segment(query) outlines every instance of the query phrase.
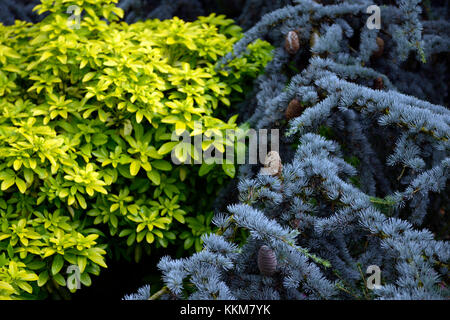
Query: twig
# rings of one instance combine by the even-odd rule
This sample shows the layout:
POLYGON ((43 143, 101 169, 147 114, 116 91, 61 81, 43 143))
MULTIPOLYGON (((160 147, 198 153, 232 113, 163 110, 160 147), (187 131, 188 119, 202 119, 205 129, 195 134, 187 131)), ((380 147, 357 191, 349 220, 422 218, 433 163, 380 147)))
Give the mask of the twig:
POLYGON ((169 290, 167 286, 164 286, 164 287, 152 295, 150 296, 148 300, 156 300, 162 296, 164 294, 169 292, 169 290))

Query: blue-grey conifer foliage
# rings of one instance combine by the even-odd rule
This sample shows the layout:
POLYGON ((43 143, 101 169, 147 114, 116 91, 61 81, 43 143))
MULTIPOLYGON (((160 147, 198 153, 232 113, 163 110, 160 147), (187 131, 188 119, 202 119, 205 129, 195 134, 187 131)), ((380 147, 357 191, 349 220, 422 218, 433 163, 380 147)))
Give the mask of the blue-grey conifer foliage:
MULTIPOLYGON (((258 38, 270 39, 276 47, 273 59, 256 82, 254 92, 241 106, 241 114, 255 129, 279 127, 287 133, 280 148, 283 168, 280 176, 259 175, 257 166, 245 165, 240 166, 239 198, 237 203, 228 205, 226 212, 218 212, 213 220, 219 231, 203 237, 204 250, 184 259, 163 258, 158 264, 169 292, 164 298, 181 299, 446 299, 450 297, 449 284, 450 242, 436 238, 426 227, 425 220, 429 215, 438 215, 430 201, 446 201, 450 162, 450 111, 445 107, 418 98, 441 102, 446 101, 446 84, 424 83, 428 72, 434 72, 438 82, 444 77, 435 62, 436 56, 449 53, 449 22, 436 17, 421 21, 419 0, 398 0, 396 5, 381 6, 382 30, 368 30, 366 9, 373 1, 327 1, 297 0, 292 4, 267 14, 249 30, 219 66, 226 69, 227 59, 244 51, 247 44, 258 38), (257 266, 258 252, 263 244, 272 249, 278 261, 275 274, 268 276, 261 273, 257 266), (293 56, 284 50, 284 36, 293 29, 300 37, 300 50, 293 56), (292 98, 300 101, 304 111, 285 125, 284 112, 292 98), (381 284, 373 289, 367 288, 367 267, 375 265, 381 269, 381 284), (237 231, 242 228, 250 231, 246 243, 235 243, 237 231), (384 39, 384 52, 377 55, 377 37, 384 39), (404 61, 422 66, 419 72, 407 69, 404 61), (288 151, 293 144, 297 145, 295 152, 288 151), (374 88, 374 79, 382 84, 374 88)), ((429 17, 437 14, 428 12, 429 17)))
POLYGON ((35 22, 40 20, 39 15, 32 11, 33 8, 40 3, 40 0, 0 0, 0 23, 3 23, 5 25, 10 25, 14 24, 16 20, 35 22))
POLYGON ((150 297, 150 287, 149 285, 145 285, 140 288, 139 288, 137 292, 132 294, 126 295, 123 298, 123 300, 148 300, 150 297))

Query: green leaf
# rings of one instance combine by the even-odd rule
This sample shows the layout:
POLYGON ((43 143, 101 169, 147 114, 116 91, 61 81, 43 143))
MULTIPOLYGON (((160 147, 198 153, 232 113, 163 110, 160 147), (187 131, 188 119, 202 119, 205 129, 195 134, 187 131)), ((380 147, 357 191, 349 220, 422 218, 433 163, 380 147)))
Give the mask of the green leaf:
POLYGON ((144 116, 141 110, 138 110, 136 113, 136 121, 137 123, 141 123, 143 119, 143 115, 144 116))
POLYGON ((147 232, 146 237, 147 244, 148 243, 150 244, 153 243, 154 239, 154 235, 150 232, 147 232))
POLYGON ((78 201, 78 202, 83 209, 86 209, 87 208, 87 204, 84 198, 80 193, 76 193, 76 197, 78 201))
POLYGON ((119 233, 119 237, 123 237, 128 235, 132 233, 134 231, 131 229, 125 229, 123 230, 119 233))
POLYGON ((59 273, 55 275, 54 274, 53 278, 56 282, 57 283, 61 286, 66 286, 66 282, 64 277, 59 273))
POLYGON ((141 223, 137 226, 136 231, 136 232, 140 232, 141 231, 145 228, 146 228, 146 224, 145 223, 141 223))
POLYGON ((152 166, 153 166, 158 169, 164 171, 168 171, 172 170, 172 166, 171 163, 165 160, 156 160, 151 162, 152 166))
POLYGON ((17 282, 19 287, 25 291, 31 294, 32 293, 32 289, 31 285, 24 281, 19 281, 17 282))
POLYGON ((12 259, 14 255, 14 250, 10 242, 7 247, 7 252, 10 259, 12 259))
POLYGON ((110 207, 110 211, 111 213, 117 210, 118 208, 119 210, 119 203, 113 203, 110 207))
POLYGON ((96 74, 96 72, 90 72, 86 74, 85 74, 82 80, 82 82, 86 82, 92 79, 96 74))
POLYGON ((147 171, 147 175, 148 177, 154 184, 159 185, 160 185, 160 175, 158 171, 154 170, 150 171, 147 171))
POLYGON ((176 238, 176 237, 175 233, 171 232, 166 232, 165 234, 166 238, 173 240, 177 239, 176 238))
POLYGON ((87 264, 87 260, 86 257, 82 256, 77 256, 77 264, 81 273, 83 273, 85 269, 87 264))
POLYGON ((144 230, 143 232, 139 232, 137 235, 136 239, 139 244, 143 239, 145 237, 146 233, 144 230))
POLYGON ((40 59, 38 60, 41 62, 53 56, 53 53, 49 51, 45 51, 42 55, 40 59))
POLYGON ((224 163, 223 162, 222 167, 223 171, 229 176, 232 178, 234 178, 236 172, 234 164, 224 163))
POLYGON ((37 283, 39 287, 41 287, 48 281, 49 277, 48 271, 44 271, 39 274, 38 282, 37 283))
POLYGON ((171 152, 174 147, 180 143, 181 142, 175 141, 177 142, 168 142, 162 145, 158 151, 158 154, 163 155, 168 153, 171 152))
POLYGON ((21 179, 17 177, 16 176, 15 182, 19 190, 22 194, 25 193, 25 192, 27 188, 25 181, 24 181, 21 179))
POLYGON ((216 164, 210 164, 202 163, 199 170, 199 176, 201 177, 205 175, 212 170, 215 165, 216 164))
MULTIPOLYGON (((96 134, 92 136, 92 141, 96 146, 100 146, 106 144, 108 141, 108 136, 104 134, 96 134)), ((106 115, 104 115, 105 120, 106 122, 106 115)))
POLYGON ((27 182, 27 183, 31 184, 32 183, 34 178, 34 174, 33 171, 27 168, 25 169, 24 170, 24 177, 27 182))
POLYGON ((175 212, 173 215, 174 218, 181 223, 185 223, 185 219, 183 215, 181 213, 175 212))
POLYGON ((1 185, 1 189, 2 191, 6 190, 10 187, 15 183, 15 176, 9 177, 7 179, 3 180, 3 181, 1 185))
POLYGON ((184 242, 184 249, 186 250, 190 248, 194 243, 194 238, 192 237, 187 238, 184 242))
POLYGON ((180 180, 183 182, 186 178, 188 173, 188 171, 185 167, 181 167, 179 173, 180 180))
POLYGON ((88 287, 90 286, 92 282, 90 277, 88 273, 87 272, 80 274, 80 280, 82 284, 88 287))
POLYGON ((38 280, 38 276, 35 273, 31 272, 29 273, 27 273, 21 277, 22 280, 27 281, 34 281, 38 280))
POLYGON ((114 228, 117 228, 118 226, 118 219, 116 215, 110 215, 110 221, 114 228))
POLYGON ((138 173, 140 169, 141 164, 140 161, 136 160, 135 160, 131 162, 130 167, 130 173, 132 176, 136 176, 138 173))
POLYGON ((130 246, 133 244, 136 238, 136 233, 132 233, 132 235, 131 233, 127 239, 127 245, 130 246))
POLYGON ((46 266, 45 262, 41 261, 34 261, 32 262, 28 264, 27 263, 27 268, 31 270, 36 270, 41 269, 46 266))
POLYGON ((166 248, 168 244, 168 240, 165 238, 159 238, 157 239, 159 243, 162 247, 166 248))
POLYGON ((200 238, 196 238, 195 243, 195 250, 198 252, 200 252, 202 249, 201 239, 200 238))
POLYGON ((105 268, 107 268, 107 266, 104 261, 104 259, 100 254, 96 252, 91 249, 89 249, 88 254, 88 258, 97 264, 105 268))
POLYGON ((54 275, 58 274, 62 267, 63 267, 64 261, 63 257, 60 255, 56 255, 53 260, 52 266, 51 267, 51 271, 52 275, 54 275))
POLYGON ((15 171, 18 171, 22 165, 22 160, 18 159, 16 159, 13 164, 13 167, 15 171))

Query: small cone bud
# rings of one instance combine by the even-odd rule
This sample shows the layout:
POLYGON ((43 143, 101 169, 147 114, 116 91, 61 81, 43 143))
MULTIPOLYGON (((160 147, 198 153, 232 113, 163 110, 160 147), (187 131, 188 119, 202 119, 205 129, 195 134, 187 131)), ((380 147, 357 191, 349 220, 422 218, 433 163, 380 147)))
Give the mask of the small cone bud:
POLYGON ((384 40, 382 38, 378 37, 376 39, 376 43, 378 47, 378 50, 373 53, 372 56, 372 57, 377 58, 381 57, 383 55, 384 51, 384 40))
POLYGON ((264 245, 259 249, 258 254, 257 263, 260 271, 262 275, 270 276, 274 274, 276 270, 277 266, 277 260, 274 252, 268 246, 264 245))
POLYGON ((384 88, 384 84, 382 79, 383 78, 379 77, 375 79, 374 80, 373 85, 373 89, 382 90, 384 88))
POLYGON ((299 100, 295 99, 291 100, 285 112, 285 118, 288 120, 295 118, 301 115, 303 108, 299 100))
POLYGON ((281 174, 282 170, 282 166, 281 159, 277 151, 270 151, 267 155, 264 162, 264 168, 261 169, 260 173, 264 175, 269 175, 273 176, 277 175, 278 176, 281 174))
POLYGON ((290 31, 287 35, 285 39, 285 49, 289 54, 293 55, 299 51, 300 45, 298 35, 295 31, 290 31))

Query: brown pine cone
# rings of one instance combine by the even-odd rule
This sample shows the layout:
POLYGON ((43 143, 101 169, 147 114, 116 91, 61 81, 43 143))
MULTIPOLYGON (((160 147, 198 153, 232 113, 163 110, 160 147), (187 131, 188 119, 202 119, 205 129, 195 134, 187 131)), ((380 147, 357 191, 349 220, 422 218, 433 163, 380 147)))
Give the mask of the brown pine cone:
POLYGON ((285 49, 289 54, 293 55, 299 51, 300 45, 298 35, 295 31, 290 31, 287 35, 285 39, 285 49))
POLYGON ((285 111, 285 118, 288 120, 295 118, 299 116, 300 116, 303 111, 303 106, 302 106, 300 101, 294 98, 295 99, 291 100, 286 110, 285 111))
POLYGON ((378 58, 382 56, 384 52, 384 40, 382 38, 378 37, 377 36, 376 41, 378 48, 378 50, 374 52, 373 51, 372 57, 374 58, 378 58))
POLYGON ((384 85, 383 81, 381 77, 377 77, 379 78, 374 79, 373 85, 373 89, 381 90, 384 89, 384 85))
POLYGON ((259 249, 258 254, 257 261, 258 267, 260 271, 263 275, 270 276, 274 274, 276 270, 277 264, 277 260, 274 252, 268 246, 264 245, 259 249))

